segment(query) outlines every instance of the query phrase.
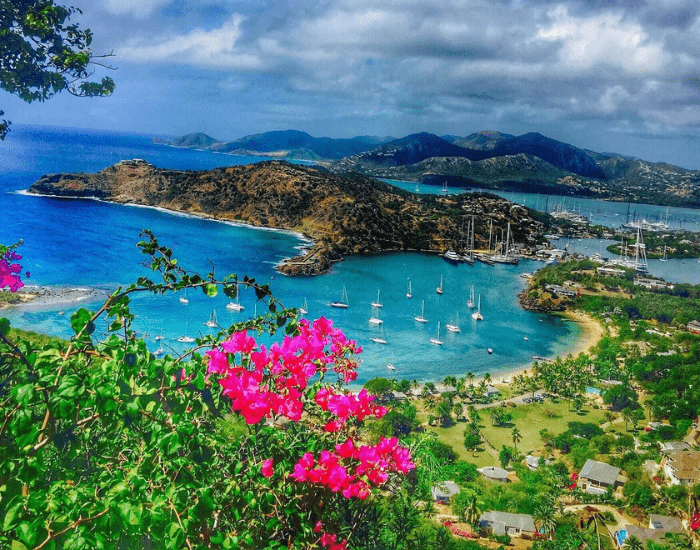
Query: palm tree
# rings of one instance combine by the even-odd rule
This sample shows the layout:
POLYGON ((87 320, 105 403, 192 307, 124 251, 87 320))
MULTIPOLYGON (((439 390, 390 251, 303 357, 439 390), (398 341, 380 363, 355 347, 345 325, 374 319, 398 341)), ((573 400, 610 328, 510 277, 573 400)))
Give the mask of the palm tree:
POLYGON ((534 511, 533 517, 535 521, 535 524, 539 532, 546 532, 549 538, 551 539, 556 528, 557 523, 555 519, 555 513, 554 508, 551 502, 547 501, 537 507, 534 511))
POLYGON ((632 535, 627 538, 624 543, 622 547, 623 550, 644 550, 644 544, 636 536, 632 535))
POLYGON ((466 374, 466 378, 470 381, 470 385, 473 385, 473 381, 475 377, 475 376, 472 371, 468 371, 466 374))
POLYGON ((477 527, 480 516, 480 511, 478 507, 477 502, 476 496, 472 496, 470 500, 469 504, 465 511, 465 516, 466 522, 474 527, 477 527))
POLYGON ((625 424, 625 431, 629 431, 628 428, 628 422, 633 420, 633 411, 631 408, 627 407, 621 411, 625 424))
POLYGON ((511 435, 514 446, 517 450, 517 445, 522 439, 522 435, 516 426, 512 429, 512 433, 511 435))

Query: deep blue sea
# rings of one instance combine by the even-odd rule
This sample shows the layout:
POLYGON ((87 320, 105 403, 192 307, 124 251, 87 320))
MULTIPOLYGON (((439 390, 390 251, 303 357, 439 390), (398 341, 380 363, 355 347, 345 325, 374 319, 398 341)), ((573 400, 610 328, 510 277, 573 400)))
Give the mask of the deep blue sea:
MULTIPOLYGON (((32 273, 26 284, 96 287, 107 291, 148 274, 136 247, 141 228, 150 228, 164 244, 171 245, 182 267, 206 273, 213 263, 219 276, 232 273, 254 277, 260 282, 269 282, 273 293, 288 307, 299 307, 306 301, 310 318, 326 316, 364 347, 358 383, 379 375, 421 380, 441 380, 447 375, 481 374, 488 372, 493 375, 530 364, 534 355, 547 356, 566 352, 580 335, 577 324, 521 310, 516 296, 526 283, 518 274, 535 270, 541 265, 523 260, 519 266, 453 265, 436 256, 416 253, 396 253, 348 258, 335 265, 331 273, 316 277, 290 278, 277 273, 273 266, 305 244, 297 235, 214 222, 145 208, 115 205, 88 200, 57 199, 19 194, 45 173, 98 171, 123 159, 142 158, 161 168, 200 169, 259 161, 257 157, 239 157, 152 144, 151 136, 17 125, 0 147, 0 242, 9 244, 22 239, 23 268, 32 273), (466 304, 471 284, 481 296, 482 322, 473 322, 466 304), (377 327, 368 323, 379 290, 381 294, 383 326, 377 327), (331 309, 328 302, 339 299, 345 286, 350 304, 347 310, 331 309), (445 333, 445 323, 460 323, 462 333, 445 333), (414 322, 424 300, 427 324, 414 322), (436 337, 440 321, 442 346, 431 345, 429 339, 436 337), (383 336, 387 345, 371 342, 374 336, 383 336), (412 298, 405 297, 409 277, 412 285, 412 298), (442 276, 444 294, 435 293, 442 276), (389 362, 398 370, 386 370, 389 362)), ((192 291, 185 307, 174 294, 162 297, 140 295, 134 299, 135 327, 156 349, 155 336, 163 335, 166 349, 181 351, 183 345, 175 342, 179 335, 209 331, 203 324, 215 309, 220 323, 227 325, 255 313, 255 299, 251 293, 242 293, 244 312, 234 313, 226 309, 227 300, 222 294, 212 299, 192 291)), ((99 305, 82 303, 38 309, 32 306, 2 311, 15 326, 61 336, 70 336, 69 315, 75 308, 99 305)))

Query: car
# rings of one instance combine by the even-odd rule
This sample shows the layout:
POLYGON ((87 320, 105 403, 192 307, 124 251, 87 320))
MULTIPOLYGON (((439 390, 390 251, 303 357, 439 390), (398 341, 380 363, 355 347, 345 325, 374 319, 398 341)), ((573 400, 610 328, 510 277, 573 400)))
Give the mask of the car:
POLYGON ((523 400, 523 402, 528 404, 533 402, 533 400, 531 398, 527 397, 526 396, 523 400))

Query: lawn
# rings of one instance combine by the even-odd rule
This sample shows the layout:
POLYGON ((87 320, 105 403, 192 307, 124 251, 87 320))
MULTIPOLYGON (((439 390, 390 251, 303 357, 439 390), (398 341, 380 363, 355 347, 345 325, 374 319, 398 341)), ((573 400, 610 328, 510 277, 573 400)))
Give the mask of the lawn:
MULTIPOLYGON (((514 420, 511 424, 501 427, 492 426, 488 408, 480 411, 484 425, 482 432, 486 439, 499 451, 503 445, 513 446, 512 435, 512 427, 517 427, 523 437, 517 446, 518 450, 524 454, 529 454, 543 445, 539 432, 545 428, 555 435, 568 430, 568 422, 575 421, 592 423, 599 425, 604 419, 604 411, 587 407, 579 414, 569 409, 569 402, 562 400, 555 402, 548 400, 543 403, 533 403, 507 409, 514 414, 514 420)), ((474 463, 479 467, 483 466, 498 465, 498 459, 484 449, 474 456, 464 448, 463 443, 464 422, 458 422, 449 427, 428 427, 428 429, 438 434, 439 440, 452 446, 461 459, 474 463)))

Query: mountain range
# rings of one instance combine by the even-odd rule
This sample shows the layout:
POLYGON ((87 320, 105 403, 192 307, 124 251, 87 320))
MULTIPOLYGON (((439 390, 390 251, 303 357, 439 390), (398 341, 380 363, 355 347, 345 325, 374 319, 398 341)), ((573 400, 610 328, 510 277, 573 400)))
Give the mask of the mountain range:
POLYGON ((451 185, 593 197, 614 200, 692 207, 700 206, 700 171, 689 170, 662 163, 653 163, 613 153, 599 153, 579 148, 536 133, 528 133, 518 136, 492 131, 483 131, 464 136, 439 136, 425 132, 413 134, 397 139, 389 137, 361 136, 346 139, 316 138, 304 132, 288 130, 250 135, 231 142, 222 142, 204 134, 190 134, 165 143, 175 146, 200 148, 226 153, 313 160, 329 168, 332 172, 344 174, 354 172, 373 177, 411 181, 440 185, 444 183, 451 185))

